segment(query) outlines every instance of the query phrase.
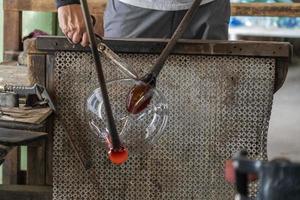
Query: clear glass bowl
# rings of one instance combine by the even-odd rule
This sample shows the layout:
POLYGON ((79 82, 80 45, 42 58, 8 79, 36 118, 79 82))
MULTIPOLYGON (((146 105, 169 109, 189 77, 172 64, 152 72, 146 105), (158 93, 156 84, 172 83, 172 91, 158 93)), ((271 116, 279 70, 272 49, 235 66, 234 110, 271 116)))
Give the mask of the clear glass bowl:
MULTIPOLYGON (((133 88, 137 81, 133 79, 120 79, 108 82, 107 83, 107 88, 109 95, 110 102, 114 118, 121 141, 130 151, 144 151, 152 147, 162 135, 164 131, 168 118, 168 106, 164 97, 163 94, 156 89, 153 90, 153 96, 149 105, 141 112, 137 114, 129 113, 126 108, 126 101, 129 91, 133 88)), ((87 119, 92 131, 99 137, 103 145, 109 140, 109 136, 107 126, 107 119, 105 113, 102 96, 100 88, 96 88, 87 99, 86 106, 86 119, 87 119)))

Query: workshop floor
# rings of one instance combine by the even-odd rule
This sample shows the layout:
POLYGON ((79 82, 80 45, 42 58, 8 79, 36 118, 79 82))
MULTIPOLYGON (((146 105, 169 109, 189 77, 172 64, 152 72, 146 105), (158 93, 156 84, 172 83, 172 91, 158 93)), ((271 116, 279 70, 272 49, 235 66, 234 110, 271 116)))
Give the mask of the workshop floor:
POLYGON ((287 79, 284 84, 282 88, 275 94, 270 124, 268 138, 268 151, 269 159, 280 156, 283 157, 287 157, 295 161, 300 161, 300 65, 289 68, 287 79))

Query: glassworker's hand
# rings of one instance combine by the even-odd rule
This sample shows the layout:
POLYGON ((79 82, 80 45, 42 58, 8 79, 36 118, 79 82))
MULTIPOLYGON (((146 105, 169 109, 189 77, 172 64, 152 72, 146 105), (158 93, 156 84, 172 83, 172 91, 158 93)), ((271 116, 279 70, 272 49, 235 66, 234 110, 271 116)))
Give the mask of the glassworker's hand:
POLYGON ((86 30, 83 16, 81 8, 82 7, 78 4, 73 4, 69 5, 66 5, 58 8, 58 17, 59 25, 62 31, 72 42, 76 44, 81 43, 81 45, 85 47, 89 44, 88 36, 86 30))

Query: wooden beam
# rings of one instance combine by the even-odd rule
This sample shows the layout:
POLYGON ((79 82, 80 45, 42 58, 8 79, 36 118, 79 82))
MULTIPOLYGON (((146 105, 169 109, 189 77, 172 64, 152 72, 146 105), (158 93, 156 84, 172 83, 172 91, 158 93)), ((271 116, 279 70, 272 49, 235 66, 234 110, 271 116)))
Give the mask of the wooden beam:
MULTIPOLYGON (((4 1, 4 10, 23 11, 23 10, 32 11, 37 11, 52 12, 56 12, 56 8, 55 1, 35 0, 21 0, 23 1, 17 0, 10 0, 8 1, 4 1)), ((107 0, 88 0, 89 7, 92 14, 102 14, 105 8, 107 0)))
MULTIPOLYGON (((46 71, 45 66, 46 60, 46 56, 42 54, 28 54, 28 60, 27 58, 28 64, 28 77, 31 85, 37 83, 42 85, 45 86, 46 80, 46 71)), ((32 39, 30 39, 26 41, 28 42, 29 40, 31 43, 32 39)), ((29 51, 31 51, 30 49, 29 51)))
POLYGON ((0 194, 1 200, 13 200, 11 199, 20 200, 52 200, 52 187, 50 186, 39 186, 21 185, 0 185, 0 194))
POLYGON ((53 163, 52 165, 53 157, 53 136, 54 120, 54 116, 50 116, 49 120, 47 122, 46 132, 48 133, 45 146, 46 146, 46 159, 45 157, 46 162, 45 177, 46 185, 53 185, 53 163))
POLYGON ((45 185, 46 181, 46 176, 45 178, 46 172, 46 160, 45 155, 46 157, 45 146, 45 141, 38 141, 32 143, 28 145, 27 162, 27 184, 30 185, 45 185))
MULTIPOLYGON (((20 158, 20 152, 19 147, 15 147, 15 148, 11 150, 5 158, 5 160, 3 164, 3 184, 18 184, 19 182, 18 175, 20 170, 20 166, 19 162, 20 158)), ((0 194, 1 198, 3 197, 0 194)))
MULTIPOLYGON (((300 17, 300 3, 232 3, 231 6, 232 7, 231 12, 232 16, 279 16, 296 17, 300 17)), ((54 1, 34 0, 21 0, 23 1, 15 0, 10 0, 8 1, 4 1, 4 10, 20 11, 21 10, 43 11, 46 12, 56 12, 56 9, 54 1)), ((90 9, 92 14, 102 15, 106 5, 107 0, 88 0, 90 9)))
MULTIPOLYGON (((3 33, 4 41, 4 61, 15 60, 17 59, 18 54, 20 50, 21 38, 21 16, 22 18, 21 12, 20 12, 16 10, 4 10, 4 35, 3 33)), ((6 1, 4 1, 4 5, 6 1)))
POLYGON ((231 6, 231 15, 234 16, 269 16, 296 17, 300 17, 300 3, 232 3, 231 6))
POLYGON ((10 129, 4 128, 0 128, 0 143, 1 145, 10 146, 14 146, 25 145, 38 140, 43 139, 41 138, 46 138, 47 134, 48 133, 42 132, 31 131, 25 130, 10 129))

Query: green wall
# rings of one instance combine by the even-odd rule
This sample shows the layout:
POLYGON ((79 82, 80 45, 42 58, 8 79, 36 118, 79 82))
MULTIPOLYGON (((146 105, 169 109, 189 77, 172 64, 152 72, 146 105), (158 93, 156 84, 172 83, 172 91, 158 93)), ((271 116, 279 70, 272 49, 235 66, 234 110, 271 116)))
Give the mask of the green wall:
POLYGON ((51 35, 55 35, 56 33, 57 26, 56 25, 56 14, 44 12, 22 11, 22 37, 27 35, 35 29, 39 29, 51 35))
MULTIPOLYGON (((51 35, 56 35, 57 31, 57 23, 56 14, 51 13, 41 12, 23 11, 22 14, 22 37, 26 36, 27 35, 35 29, 39 29, 51 35)), ((0 64, 3 60, 3 52, 4 54, 3 45, 4 47, 3 38, 3 31, 4 27, 3 22, 3 1, 5 0, 0 0, 0 64)))

